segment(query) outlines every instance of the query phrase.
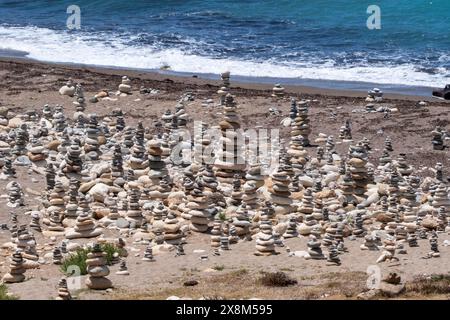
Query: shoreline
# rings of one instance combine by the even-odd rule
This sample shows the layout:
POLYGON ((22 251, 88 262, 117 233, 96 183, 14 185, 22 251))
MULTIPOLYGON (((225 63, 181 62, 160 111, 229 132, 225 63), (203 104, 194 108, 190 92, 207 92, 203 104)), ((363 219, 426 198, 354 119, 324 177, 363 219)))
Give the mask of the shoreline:
MULTIPOLYGON (((160 70, 142 70, 118 67, 108 67, 66 63, 52 62, 45 62, 23 57, 0 57, 0 62, 7 63, 15 63, 25 65, 34 65, 42 67, 56 67, 68 70, 84 70, 99 74, 120 76, 125 75, 132 78, 137 78, 142 80, 167 81, 167 80, 182 84, 202 86, 220 86, 221 82, 218 75, 206 74, 185 73, 160 70)), ((429 96, 418 94, 394 93, 386 92, 383 85, 368 84, 367 90, 346 89, 341 87, 344 82, 323 80, 324 82, 335 83, 339 88, 325 88, 317 86, 303 85, 285 83, 281 82, 287 94, 293 94, 297 95, 301 94, 323 96, 359 98, 365 98, 368 90, 376 86, 383 90, 385 99, 396 100, 419 101, 438 102, 449 103, 446 101, 437 99, 431 96, 431 91, 429 96)), ((277 79, 273 78, 261 78, 262 82, 254 82, 254 78, 231 75, 233 80, 231 87, 245 90, 266 91, 271 91, 277 79), (268 79, 275 80, 269 83, 268 79)), ((407 89, 412 92, 415 87, 411 87, 407 89)), ((362 86, 363 82, 358 84, 362 86)))

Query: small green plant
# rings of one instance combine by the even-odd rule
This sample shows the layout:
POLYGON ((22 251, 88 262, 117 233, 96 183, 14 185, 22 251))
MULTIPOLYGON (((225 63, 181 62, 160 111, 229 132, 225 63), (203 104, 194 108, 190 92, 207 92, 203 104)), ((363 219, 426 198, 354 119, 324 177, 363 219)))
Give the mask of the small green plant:
POLYGON ((222 211, 218 214, 218 218, 222 221, 226 221, 226 215, 224 211, 222 211))
POLYGON ((0 300, 18 300, 18 297, 13 295, 8 294, 6 285, 2 284, 0 284, 0 300))
POLYGON ((223 265, 215 265, 211 268, 217 271, 221 271, 225 269, 225 266, 223 265))
POLYGON ((86 266, 87 254, 89 253, 89 249, 78 249, 76 252, 71 254, 66 258, 62 261, 62 264, 60 268, 62 272, 68 275, 68 276, 72 275, 73 269, 72 271, 73 266, 74 266, 78 267, 80 271, 80 275, 86 275, 87 273, 87 264, 86 266))
MULTIPOLYGON (((75 253, 70 254, 67 258, 64 259, 60 268, 62 272, 70 276, 73 271, 71 266, 77 266, 80 271, 80 275, 87 275, 87 267, 86 262, 88 253, 93 249, 89 247, 87 248, 78 249, 75 253)), ((106 253, 106 261, 108 265, 112 265, 113 263, 115 253, 119 253, 119 256, 123 254, 123 249, 119 248, 113 244, 110 243, 100 244, 102 251, 106 253)))

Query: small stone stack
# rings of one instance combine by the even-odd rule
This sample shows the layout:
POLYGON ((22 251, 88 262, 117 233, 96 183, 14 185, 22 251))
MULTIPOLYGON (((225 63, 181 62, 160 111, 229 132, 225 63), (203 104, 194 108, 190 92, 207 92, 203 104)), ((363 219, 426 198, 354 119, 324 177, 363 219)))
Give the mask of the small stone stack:
POLYGON ((242 200, 243 193, 241 190, 241 180, 239 175, 235 175, 233 181, 233 190, 231 194, 231 197, 229 201, 229 205, 232 206, 238 206, 241 204, 242 200))
POLYGON ((440 207, 444 207, 445 211, 449 212, 450 210, 450 199, 448 195, 447 187, 446 187, 445 183, 441 182, 435 191, 433 198, 432 205, 435 209, 437 211, 440 207))
POLYGON ((240 119, 237 110, 237 106, 233 96, 230 94, 226 95, 224 108, 224 119, 219 124, 222 136, 220 139, 221 150, 218 151, 216 160, 214 164, 217 171, 216 174, 219 182, 229 184, 231 185, 234 175, 237 174, 242 177, 245 169, 245 161, 242 154, 240 139, 243 143, 243 136, 237 131, 241 128, 240 119))
POLYGON ((230 92, 230 73, 231 72, 227 71, 220 74, 223 85, 217 92, 219 94, 220 100, 220 105, 225 105, 225 99, 226 95, 230 92))
POLYGON ((144 253, 144 257, 141 259, 144 261, 150 262, 154 262, 155 260, 153 256, 153 250, 151 246, 151 244, 149 244, 146 248, 145 252, 144 253))
POLYGON ((84 92, 81 84, 77 84, 75 89, 75 93, 74 96, 76 97, 76 101, 73 102, 74 106, 75 104, 76 111, 77 113, 81 113, 85 111, 86 107, 85 97, 84 96, 84 92))
POLYGON ((247 182, 256 184, 255 185, 257 189, 264 185, 264 177, 261 172, 261 167, 260 163, 256 162, 251 164, 250 163, 250 167, 247 171, 245 178, 247 182))
POLYGON ((5 176, 8 177, 16 177, 16 171, 14 167, 13 166, 12 160, 10 158, 6 158, 5 161, 2 171, 5 176))
POLYGON ((15 130, 15 144, 13 150, 12 148, 12 153, 16 155, 17 156, 23 155, 27 153, 27 149, 26 147, 29 140, 29 135, 27 125, 24 123, 20 125, 20 127, 15 130))
POLYGON ((10 271, 3 276, 2 281, 4 283, 14 283, 23 282, 25 279, 24 272, 25 274, 26 270, 24 267, 24 260, 20 251, 16 251, 12 256, 10 266, 10 271))
POLYGON ((408 176, 413 172, 413 168, 407 164, 406 159, 406 154, 404 153, 400 153, 399 156, 397 166, 397 171, 403 176, 408 176))
POLYGON ((45 170, 46 186, 46 190, 48 191, 53 190, 53 189, 55 186, 55 182, 56 174, 54 166, 52 163, 48 162, 48 163, 45 170))
POLYGON ((24 195, 21 187, 16 181, 12 181, 7 187, 8 195, 8 201, 7 205, 10 207, 15 207, 24 206, 24 195))
POLYGON ((443 134, 441 127, 437 126, 432 132, 432 141, 433 149, 436 150, 442 150, 444 149, 443 134))
POLYGON ((276 83, 272 90, 272 97, 279 98, 283 98, 284 96, 284 94, 285 88, 280 85, 282 84, 276 83))
POLYGON ((131 155, 128 163, 129 167, 135 171, 143 170, 149 166, 149 162, 145 153, 144 138, 144 129, 142 123, 143 122, 139 122, 135 134, 134 144, 131 150, 131 155))
POLYGON ((90 114, 89 117, 89 121, 87 125, 86 132, 86 137, 84 143, 84 150, 87 156, 92 160, 97 160, 99 156, 99 142, 98 140, 99 132, 97 116, 96 114, 90 114))
POLYGON ((340 128, 339 137, 340 139, 345 140, 352 140, 351 128, 350 121, 347 119, 345 123, 345 125, 340 128))
POLYGON ((118 275, 128 275, 130 274, 127 267, 126 262, 127 261, 123 260, 120 262, 119 269, 116 273, 118 275))
POLYGON ((243 189, 244 193, 242 197, 242 203, 247 207, 250 209, 255 209, 259 206, 257 190, 257 187, 254 182, 250 181, 248 181, 244 184, 243 189))
POLYGON ((164 222, 164 241, 169 244, 177 245, 181 242, 182 234, 179 222, 175 214, 171 211, 170 210, 164 222))
POLYGON ((272 233, 272 226, 271 222, 267 218, 267 216, 263 215, 260 224, 260 232, 256 236, 256 250, 253 255, 260 256, 267 256, 276 254, 275 248, 274 244, 275 244, 272 233))
POLYGON ((302 138, 301 142, 303 147, 310 145, 309 136, 311 132, 310 123, 308 116, 309 106, 307 101, 300 101, 298 106, 297 115, 295 119, 292 124, 291 137, 301 136, 302 138))
POLYGON ((27 155, 31 162, 36 162, 44 160, 45 160, 46 156, 45 151, 45 149, 40 140, 36 139, 37 138, 32 138, 30 142, 31 143, 31 147, 30 147, 28 152, 27 155))
POLYGON ((392 140, 391 141, 390 137, 386 137, 385 142, 385 148, 383 148, 389 152, 392 152, 393 151, 392 140))
POLYGON ((351 171, 352 178, 354 185, 353 193, 358 196, 363 196, 366 190, 368 182, 367 167, 366 169, 367 159, 367 152, 365 148, 364 148, 360 142, 355 146, 350 146, 349 152, 350 158, 348 162, 349 168, 350 173, 351 171))
POLYGON ((128 198, 128 209, 126 213, 126 219, 137 226, 140 226, 143 220, 145 219, 142 213, 141 207, 139 202, 141 194, 141 193, 137 185, 130 185, 129 183, 128 198))
POLYGON ((283 234, 283 238, 285 239, 298 237, 297 227, 297 223, 295 217, 290 217, 288 221, 288 226, 285 233, 283 234))
POLYGON ((99 244, 95 244, 92 250, 92 252, 88 253, 86 262, 87 266, 87 271, 89 276, 86 280, 86 284, 88 288, 96 290, 104 290, 112 287, 112 282, 105 276, 108 276, 110 272, 107 266, 106 253, 101 251, 102 250, 99 244))
POLYGON ((148 142, 147 149, 149 156, 149 164, 150 170, 148 174, 150 178, 154 183, 156 185, 158 185, 160 180, 165 176, 169 174, 168 173, 165 163, 162 159, 161 155, 162 155, 163 151, 161 147, 161 142, 155 139, 148 142))
POLYGON ((329 248, 329 255, 327 259, 327 264, 328 266, 332 266, 336 265, 337 266, 341 265, 341 262, 339 257, 339 253, 335 245, 331 245, 329 248))
POLYGON ((61 278, 59 282, 58 283, 58 297, 55 298, 55 300, 72 300, 72 298, 69 289, 68 291, 67 281, 65 278, 61 278))
POLYGON ((123 76, 121 82, 121 83, 118 88, 120 94, 125 95, 131 94, 131 81, 127 76, 123 76))
POLYGON ((61 107, 63 106, 58 106, 55 108, 55 112, 53 116, 52 123, 53 127, 56 132, 61 133, 66 129, 67 125, 66 117, 65 117, 63 108, 61 107))
POLYGON ((241 206, 236 211, 236 215, 233 220, 233 227, 234 225, 236 231, 236 235, 239 237, 246 238, 249 236, 250 232, 250 226, 251 224, 249 220, 248 212, 245 208, 241 206))
POLYGON ((31 220, 30 225, 29 225, 31 229, 35 230, 37 232, 42 232, 41 226, 40 223, 40 213, 36 211, 33 211, 31 214, 31 220))
POLYGON ((204 194, 204 190, 203 186, 200 181, 196 180, 194 184, 194 188, 188 196, 187 199, 188 202, 186 206, 189 210, 190 220, 189 228, 193 231, 198 232, 206 232, 208 228, 208 215, 206 211, 208 207, 207 199, 204 194))
POLYGON ((122 152, 120 144, 115 144, 114 146, 113 157, 111 165, 111 174, 113 181, 114 185, 120 186, 121 187, 125 184, 125 180, 123 178, 124 173, 123 164, 123 159, 122 152))
POLYGON ((81 148, 81 143, 78 139, 74 139, 73 141, 72 139, 70 146, 67 150, 65 160, 65 164, 63 167, 63 172, 68 173, 81 173, 82 169, 82 161, 80 157, 82 151, 81 148))
POLYGON ((222 231, 222 224, 220 220, 221 219, 216 218, 214 221, 213 226, 211 231, 211 235, 210 242, 212 248, 219 248, 220 246, 220 242, 222 231))
POLYGON ((292 199, 290 197, 291 193, 289 190, 289 185, 291 181, 288 175, 284 170, 284 166, 280 164, 277 171, 272 174, 271 177, 270 183, 267 188, 268 194, 267 199, 274 203, 278 212, 278 213, 285 214, 290 212, 291 210, 292 199))
POLYGON ((83 212, 77 216, 75 227, 70 228, 66 231, 65 236, 67 239, 86 238, 90 238, 98 236, 103 233, 102 228, 98 227, 97 229, 95 221, 92 218, 88 212, 83 212))
POLYGON ((321 243, 317 238, 316 236, 311 234, 309 237, 309 241, 307 242, 309 258, 311 259, 318 260, 325 259, 325 257, 323 254, 321 247, 321 243))

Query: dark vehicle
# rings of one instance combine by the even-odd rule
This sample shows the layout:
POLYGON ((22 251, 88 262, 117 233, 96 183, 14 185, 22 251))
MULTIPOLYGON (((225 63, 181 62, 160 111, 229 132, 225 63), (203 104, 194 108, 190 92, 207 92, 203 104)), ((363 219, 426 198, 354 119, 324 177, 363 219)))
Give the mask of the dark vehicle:
POLYGON ((433 91, 432 94, 433 96, 442 98, 446 100, 450 100, 450 84, 447 84, 444 89, 438 89, 433 91))

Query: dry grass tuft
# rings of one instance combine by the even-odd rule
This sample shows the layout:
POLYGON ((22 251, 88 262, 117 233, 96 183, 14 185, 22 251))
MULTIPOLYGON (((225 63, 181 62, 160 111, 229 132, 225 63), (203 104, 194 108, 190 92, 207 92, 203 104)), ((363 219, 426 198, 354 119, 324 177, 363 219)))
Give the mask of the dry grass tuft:
POLYGON ((265 272, 259 279, 259 281, 262 285, 272 287, 284 287, 292 285, 297 285, 298 281, 294 279, 289 277, 286 273, 278 271, 279 272, 265 272))

